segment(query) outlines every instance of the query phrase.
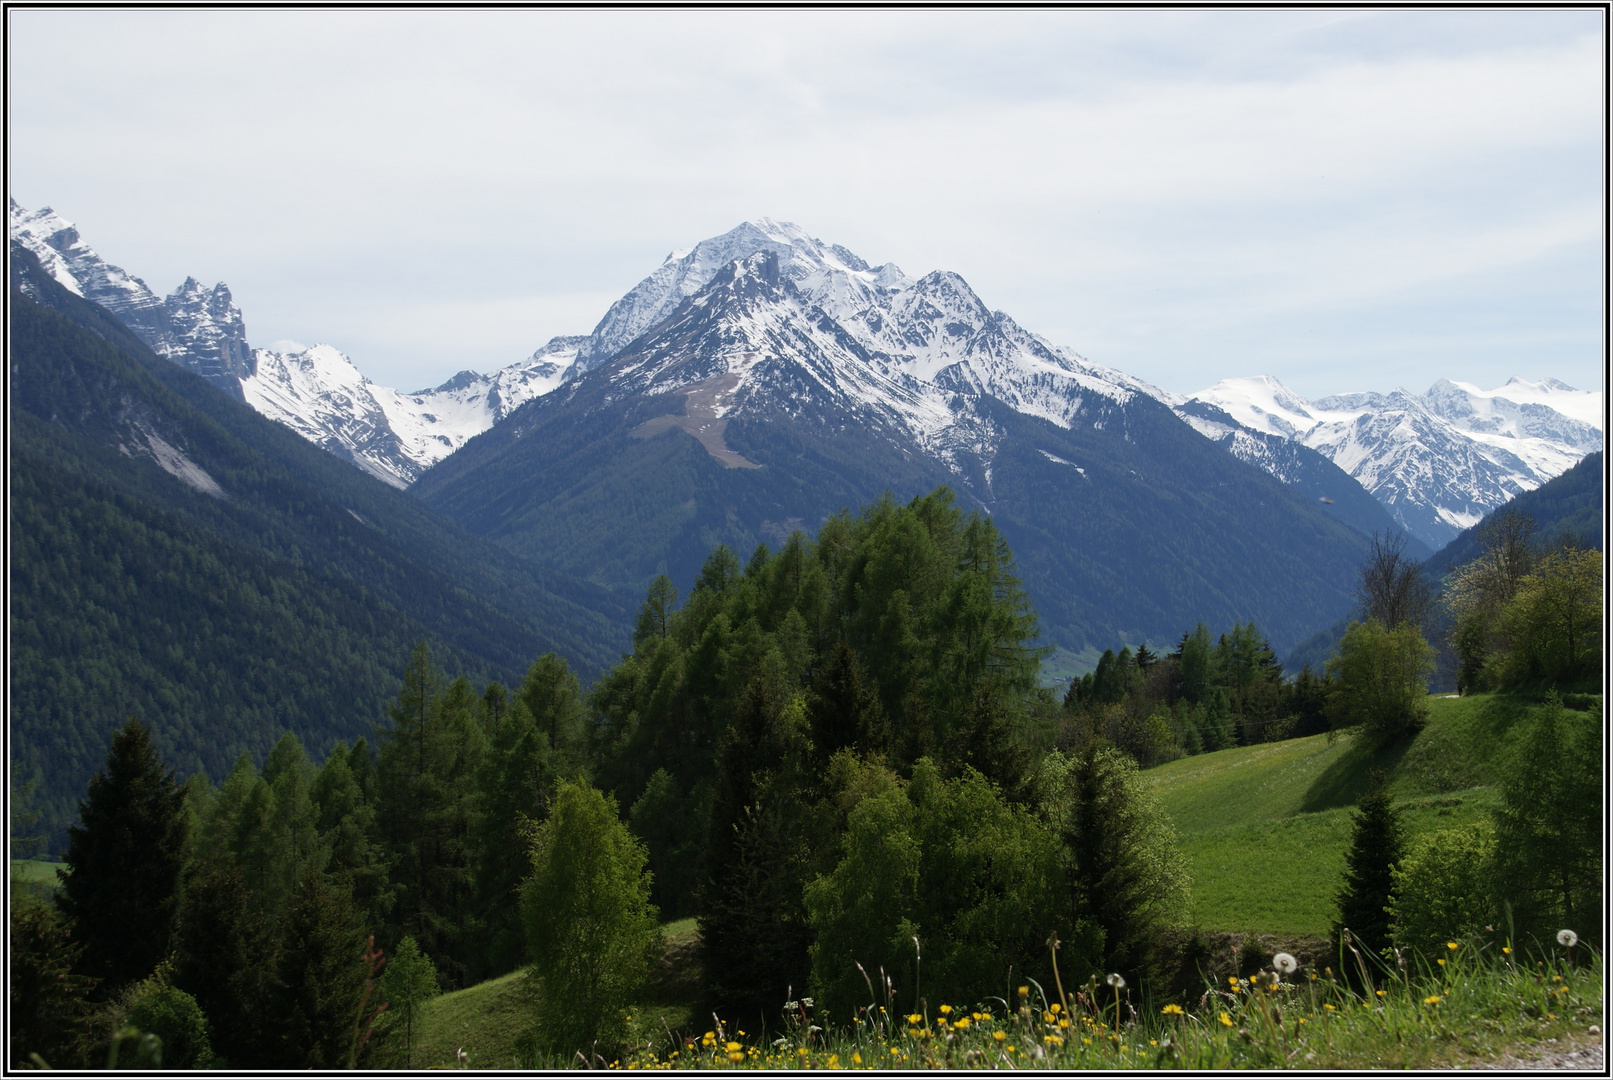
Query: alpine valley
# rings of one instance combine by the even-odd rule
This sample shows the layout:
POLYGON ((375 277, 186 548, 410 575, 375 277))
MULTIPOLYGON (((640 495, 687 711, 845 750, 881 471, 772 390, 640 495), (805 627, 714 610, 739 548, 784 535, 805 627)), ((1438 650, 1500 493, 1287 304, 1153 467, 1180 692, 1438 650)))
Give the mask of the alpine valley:
POLYGON ((1269 377, 1229 379, 1186 399, 1082 358, 989 309, 959 275, 938 271, 913 280, 893 264, 875 266, 790 224, 761 219, 673 254, 608 310, 591 335, 556 338, 522 361, 486 375, 464 370, 438 387, 407 393, 375 385, 330 344, 287 353, 251 348, 227 286, 187 281, 165 299, 96 253, 49 207, 32 213, 11 203, 11 234, 61 287, 104 306, 151 347, 269 417, 531 562, 633 596, 662 570, 686 586, 719 541, 743 554, 886 494, 904 500, 943 483, 994 518, 1013 549, 1049 642, 1090 657, 1110 643, 1175 640, 1186 618, 1221 625, 1252 618, 1284 650, 1349 609, 1352 575, 1371 533, 1405 530, 1411 552, 1423 558, 1512 496, 1536 487, 1602 446, 1602 393, 1516 379, 1494 392, 1443 379, 1426 393, 1350 394, 1308 403, 1269 377))

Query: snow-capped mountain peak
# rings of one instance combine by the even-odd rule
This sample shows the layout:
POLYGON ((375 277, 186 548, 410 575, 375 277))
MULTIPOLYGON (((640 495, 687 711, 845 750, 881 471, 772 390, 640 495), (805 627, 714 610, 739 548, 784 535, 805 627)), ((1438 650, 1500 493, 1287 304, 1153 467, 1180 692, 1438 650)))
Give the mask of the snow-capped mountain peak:
POLYGON ((251 354, 242 317, 223 282, 209 289, 189 277, 167 298, 159 298, 143 280, 106 261, 81 238, 75 226, 48 207, 30 213, 11 200, 10 205, 10 236, 39 259, 42 267, 62 286, 109 310, 158 353, 233 390, 235 379, 250 375, 251 354))
MULTIPOLYGON (((1564 472, 1586 454, 1602 448, 1602 393, 1576 390, 1555 379, 1534 382, 1514 377, 1495 391, 1442 378, 1421 396, 1399 388, 1389 393, 1359 392, 1306 401, 1269 376, 1223 380, 1178 406, 1177 413, 1211 439, 1225 439, 1227 426, 1200 406, 1212 406, 1244 430, 1287 438, 1322 453, 1376 496, 1403 526, 1435 549, 1515 495, 1564 472)), ((1256 442, 1233 441, 1227 447, 1255 464, 1256 442)))

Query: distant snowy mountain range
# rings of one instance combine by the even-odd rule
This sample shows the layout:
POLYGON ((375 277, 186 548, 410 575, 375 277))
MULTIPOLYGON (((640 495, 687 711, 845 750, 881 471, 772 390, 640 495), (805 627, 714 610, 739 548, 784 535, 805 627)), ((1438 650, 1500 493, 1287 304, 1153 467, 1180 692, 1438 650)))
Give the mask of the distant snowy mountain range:
POLYGON ((668 256, 661 266, 610 308, 591 335, 555 338, 523 361, 486 375, 465 370, 436 388, 406 393, 373 384, 345 354, 326 344, 287 354, 249 347, 240 311, 222 282, 209 290, 190 278, 165 299, 96 253, 51 209, 28 212, 11 202, 11 232, 61 285, 111 310, 159 353, 202 374, 317 444, 400 488, 526 403, 634 351, 635 342, 655 331, 657 348, 613 376, 627 393, 690 389, 688 412, 716 425, 780 376, 762 360, 775 347, 807 360, 799 367, 860 423, 889 429, 958 473, 978 470, 982 497, 989 500, 994 429, 989 413, 962 403, 983 397, 1068 429, 1082 408, 1110 408, 1117 423, 1134 394, 1153 398, 1230 453, 1319 498, 1346 498, 1341 469, 1432 550, 1520 491, 1533 489, 1603 445, 1603 393, 1516 379, 1493 391, 1443 379, 1420 397, 1401 390, 1304 401, 1270 377, 1229 379, 1186 399, 1085 359, 988 310, 959 275, 938 271, 913 280, 891 263, 873 267, 843 247, 823 243, 793 225, 762 218, 668 256), (716 329, 694 317, 693 300, 724 280, 733 290, 789 281, 787 300, 749 307, 754 324, 716 329), (678 346, 663 324, 676 317, 688 325, 689 339, 678 346))
POLYGON ((1494 391, 1442 378, 1420 397, 1398 388, 1390 394, 1356 393, 1306 401, 1269 376, 1225 380, 1177 405, 1178 415, 1241 458, 1262 466, 1272 435, 1311 448, 1333 461, 1383 504, 1403 527, 1436 550, 1512 497, 1562 473, 1604 445, 1603 393, 1577 390, 1553 379, 1533 383, 1516 377, 1494 391))

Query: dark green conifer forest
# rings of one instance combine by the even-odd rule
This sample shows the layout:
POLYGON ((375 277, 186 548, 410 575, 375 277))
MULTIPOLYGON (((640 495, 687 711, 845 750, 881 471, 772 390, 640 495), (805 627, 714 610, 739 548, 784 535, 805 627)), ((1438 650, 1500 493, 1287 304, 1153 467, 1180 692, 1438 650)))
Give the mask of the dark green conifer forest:
MULTIPOLYGON (((696 918, 709 1006, 759 1032, 778 1024, 781 1004, 811 994, 820 1018, 842 1022, 872 994, 903 1010, 1009 992, 1009 981, 1094 987, 1108 974, 1141 992, 1169 996, 1192 887, 1175 837, 1140 770, 1170 758, 1326 729, 1352 672, 1287 680, 1255 625, 1191 629, 1168 654, 1126 647, 1070 686, 1062 704, 1038 684, 1037 627, 1008 548, 987 517, 961 510, 945 487, 903 505, 887 498, 744 560, 719 544, 686 598, 661 578, 647 591, 628 652, 586 692, 563 657, 541 654, 512 688, 452 672, 424 640, 414 644, 368 737, 313 746, 287 731, 260 757, 244 752, 216 785, 203 770, 176 777, 151 726, 125 721, 80 801, 56 898, 13 895, 13 1062, 92 1065, 133 1017, 185 1062, 282 1070, 362 1065, 413 1033, 412 1022, 375 1024, 381 994, 451 992, 522 969, 534 976, 534 1052, 558 1054, 620 1042, 625 1013, 658 961, 664 919, 696 918), (387 982, 386 956, 407 961, 387 982)), ((1551 703, 1518 747, 1551 767, 1556 801, 1544 814, 1509 785, 1496 820, 1512 851, 1553 849, 1563 857, 1512 859, 1504 873, 1532 932, 1601 904, 1591 807, 1599 788, 1584 761, 1595 740, 1551 703)), ((1339 935, 1373 956, 1396 940, 1392 892, 1428 886, 1398 882, 1395 810, 1378 789, 1363 800, 1340 899, 1339 935)), ((1497 901, 1489 892, 1461 901, 1476 912, 1497 901)))
POLYGON ((477 680, 513 682, 534 655, 556 650, 590 677, 608 665, 628 636, 630 604, 594 586, 536 569, 301 438, 147 348, 108 313, 59 287, 21 247, 13 247, 9 359, 10 729, 13 766, 38 781, 34 798, 49 855, 62 851, 78 799, 117 727, 133 715, 148 723, 175 769, 222 778, 243 751, 261 759, 287 729, 321 750, 336 739, 354 740, 380 720, 414 642, 427 638, 441 661, 477 680), (186 483, 157 463, 162 446, 182 456, 218 486, 215 493, 186 483))

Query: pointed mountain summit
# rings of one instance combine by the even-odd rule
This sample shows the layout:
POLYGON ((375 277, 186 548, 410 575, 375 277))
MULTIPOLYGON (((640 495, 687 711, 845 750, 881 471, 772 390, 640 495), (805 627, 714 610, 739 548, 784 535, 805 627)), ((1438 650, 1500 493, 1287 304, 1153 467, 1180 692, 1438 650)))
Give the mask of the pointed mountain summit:
POLYGON ((528 558, 614 588, 638 592, 662 569, 687 586, 718 541, 744 556, 761 543, 778 545, 797 529, 814 532, 834 515, 889 494, 903 501, 947 483, 966 505, 989 512, 1011 544, 1049 639, 1077 651, 1127 640, 1175 641, 1186 611, 1220 625, 1254 618, 1280 644, 1299 640, 1345 611, 1366 536, 1263 471, 1210 447, 1162 401, 1171 395, 1054 346, 988 307, 959 275, 939 271, 914 280, 776 222, 752 222, 673 257, 614 306, 579 353, 578 372, 553 392, 533 399, 424 474, 412 490, 430 504, 528 558))
POLYGON ((239 380, 252 374, 252 358, 242 316, 223 282, 209 289, 189 277, 167 298, 159 298, 142 280, 107 262, 79 236, 77 228, 47 207, 30 213, 12 200, 9 205, 11 237, 39 259, 42 269, 67 290, 110 311, 159 355, 197 372, 240 399, 239 380))

